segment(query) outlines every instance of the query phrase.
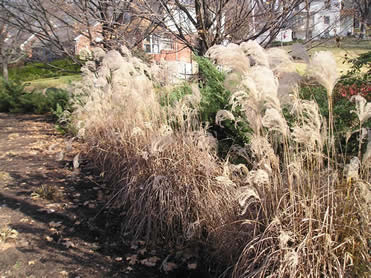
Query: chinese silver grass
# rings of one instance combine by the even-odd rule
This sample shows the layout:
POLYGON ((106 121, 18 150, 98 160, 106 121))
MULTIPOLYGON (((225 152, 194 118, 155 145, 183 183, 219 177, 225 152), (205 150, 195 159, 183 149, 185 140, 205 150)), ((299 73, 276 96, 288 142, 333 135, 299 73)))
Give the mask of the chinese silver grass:
POLYGON ((363 141, 362 134, 362 127, 364 122, 368 120, 371 116, 371 103, 368 103, 365 98, 359 95, 357 95, 351 97, 350 101, 354 101, 356 106, 356 110, 351 112, 356 114, 360 122, 359 127, 360 134, 359 139, 358 154, 358 158, 361 159, 361 153, 362 139, 363 141))
MULTIPOLYGON (((255 66, 250 69, 247 75, 247 76, 253 80, 257 91, 261 94, 262 94, 264 98, 268 99, 269 98, 273 101, 274 105, 272 106, 276 106, 279 102, 277 98, 278 85, 279 83, 272 70, 266 67, 259 66, 255 66)), ((243 85, 247 84, 250 81, 248 80, 242 82, 243 85)))
POLYGON ((269 131, 275 131, 280 133, 285 137, 289 136, 288 135, 289 130, 285 119, 281 113, 281 112, 274 108, 268 108, 265 112, 265 114, 262 120, 262 122, 263 126, 269 129, 269 131))
MULTIPOLYGON (((225 162, 217 158, 215 140, 198 121, 199 92, 195 88, 192 95, 175 104, 176 109, 161 110, 150 82, 143 86, 129 82, 144 82, 142 71, 135 68, 134 76, 140 77, 126 80, 122 89, 111 82, 121 82, 113 72, 102 69, 102 76, 108 76, 108 81, 101 87, 94 87, 95 75, 88 72, 90 80, 85 80, 86 105, 79 108, 75 115, 85 129, 85 137, 95 163, 105 170, 107 179, 111 179, 116 186, 115 206, 127 208, 127 227, 139 237, 145 235, 149 239, 165 238, 170 242, 193 240, 205 240, 204 234, 208 234, 207 241, 222 255, 221 261, 229 258, 234 265, 233 277, 335 277, 351 275, 354 268, 350 259, 368 262, 367 247, 367 218, 358 213, 362 205, 365 187, 354 183, 344 184, 333 169, 324 167, 321 143, 329 136, 323 132, 325 122, 314 103, 303 101, 294 92, 292 100, 293 126, 303 129, 303 139, 316 132, 314 138, 300 140, 287 130, 287 145, 284 149, 273 146, 277 133, 268 132, 285 126, 283 121, 277 121, 277 113, 282 116, 282 110, 277 95, 278 82, 276 74, 272 69, 254 65, 241 76, 242 81, 230 99, 231 113, 238 109, 253 129, 249 143, 244 146, 234 146, 225 162), (232 155, 239 155, 247 160, 247 165, 228 165, 232 155), (264 74, 254 73, 254 67, 260 69, 264 74)), ((216 121, 220 124, 227 118, 237 121, 243 120, 225 112, 220 112, 216 121)), ((124 63, 132 61, 125 56, 124 63)))
POLYGON ((332 53, 328 51, 321 51, 315 53, 311 59, 308 68, 308 72, 310 76, 314 78, 317 82, 326 88, 328 100, 329 116, 329 121, 328 156, 330 156, 330 152, 334 156, 334 144, 333 107, 333 102, 332 97, 334 88, 338 78, 336 61, 332 53))
POLYGON ((137 237, 145 237, 149 240, 161 240, 165 236, 168 241, 175 244, 183 240, 197 240, 204 237, 200 231, 206 231, 218 238, 218 227, 225 225, 232 219, 237 217, 236 185, 223 182, 215 178, 224 175, 224 168, 216 156, 216 140, 200 124, 198 111, 201 98, 198 86, 192 86, 192 94, 185 97, 172 107, 161 108, 152 82, 146 74, 148 67, 130 55, 111 51, 103 56, 98 67, 89 66, 84 68, 85 74, 80 87, 76 89, 76 94, 82 95, 81 102, 76 103, 76 110, 73 116, 76 123, 89 149, 89 156, 100 169, 105 172, 105 178, 113 185, 113 194, 110 205, 125 208, 128 212, 125 226, 137 237))
POLYGON ((351 97, 350 101, 354 101, 356 106, 356 110, 354 111, 350 111, 356 114, 360 122, 360 126, 361 125, 370 118, 371 118, 371 103, 366 101, 367 100, 363 97, 359 95, 356 95, 351 97))
POLYGON ((230 103, 232 107, 232 112, 236 109, 241 109, 251 128, 257 133, 262 132, 262 121, 266 109, 271 108, 275 108, 280 110, 280 103, 277 96, 278 82, 271 70, 267 68, 259 66, 255 66, 250 69, 243 78, 241 85, 241 90, 233 93, 230 99, 230 103))
POLYGON ((234 115, 230 111, 224 110, 219 110, 216 115, 215 122, 218 125, 223 128, 224 126, 222 124, 223 121, 228 120, 235 121, 235 119, 234 115))
POLYGON ((296 107, 296 114, 299 120, 293 127, 292 136, 293 140, 299 143, 303 144, 309 149, 313 151, 317 148, 320 152, 323 148, 322 127, 322 118, 319 112, 318 105, 313 101, 301 100, 296 107))
POLYGON ((207 53, 206 56, 210 57, 213 61, 219 65, 224 67, 224 70, 228 71, 232 70, 232 71, 241 73, 245 72, 249 69, 250 65, 250 61, 248 57, 244 53, 242 49, 238 45, 230 44, 226 46, 217 45, 210 48, 207 53))
POLYGON ((295 72, 296 68, 292 58, 285 50, 278 48, 270 48, 266 51, 267 53, 269 62, 269 66, 272 71, 277 75, 279 76, 284 72, 295 72))
POLYGON ((250 61, 250 65, 252 66, 261 65, 259 66, 269 67, 269 62, 268 57, 265 51, 256 41, 251 41, 250 39, 250 41, 242 43, 240 46, 246 56, 249 57, 250 61))
MULTIPOLYGON (((231 147, 230 157, 239 156, 245 158, 250 168, 233 177, 241 177, 244 183, 240 190, 238 199, 245 229, 249 231, 244 249, 234 268, 233 277, 318 277, 324 274, 329 277, 345 277, 352 267, 351 255, 363 261, 367 261, 365 238, 365 226, 352 222, 363 203, 358 199, 358 188, 343 186, 343 180, 329 163, 326 168, 325 161, 335 160, 335 151, 325 159, 323 152, 326 141, 330 150, 333 145, 332 93, 337 78, 334 59, 329 55, 321 53, 314 56, 309 69, 317 81, 326 88, 329 102, 330 120, 328 130, 326 119, 322 118, 318 106, 315 102, 300 99, 296 86, 301 77, 290 69, 290 58, 280 59, 280 51, 272 50, 270 64, 264 62, 253 62, 251 67, 241 78, 234 76, 233 80, 241 80, 241 84, 233 87, 233 93, 230 99, 231 112, 238 111, 243 115, 242 119, 221 111, 216 120, 219 124, 226 118, 237 121, 246 120, 253 131, 249 136, 249 145, 231 147), (291 111, 293 117, 291 133, 282 115, 281 100, 285 100, 291 111), (286 141, 277 144, 277 138, 283 133, 286 141), (351 248, 355 244, 360 247, 359 252, 351 248), (342 254, 353 254, 346 257, 342 254)), ((308 57, 303 50, 301 56, 305 61, 308 57)), ((269 61, 268 52, 260 55, 269 61)))

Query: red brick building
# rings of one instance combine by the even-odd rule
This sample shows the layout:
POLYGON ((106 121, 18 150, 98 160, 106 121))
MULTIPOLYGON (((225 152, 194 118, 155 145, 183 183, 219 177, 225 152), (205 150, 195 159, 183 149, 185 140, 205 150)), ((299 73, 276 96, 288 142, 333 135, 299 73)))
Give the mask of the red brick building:
MULTIPOLYGON (((191 50, 183 43, 175 38, 174 36, 160 34, 160 32, 156 32, 144 39, 141 44, 142 49, 153 58, 153 61, 158 63, 164 61, 176 67, 179 78, 185 78, 195 72, 195 68, 191 50)), ((83 49, 90 49, 91 45, 91 41, 88 36, 80 35, 75 38, 75 54, 78 56, 83 49)), ((93 41, 97 43, 103 40, 102 33, 102 26, 98 23, 91 27, 90 33, 93 41)))

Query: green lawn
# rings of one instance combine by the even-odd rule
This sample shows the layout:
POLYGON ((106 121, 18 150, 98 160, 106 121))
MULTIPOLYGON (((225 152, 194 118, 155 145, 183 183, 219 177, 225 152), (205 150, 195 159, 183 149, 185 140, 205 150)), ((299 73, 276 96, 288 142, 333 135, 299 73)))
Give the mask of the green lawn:
POLYGON ((26 82, 28 85, 26 88, 27 91, 31 91, 35 89, 37 90, 41 90, 47 88, 58 88, 65 89, 69 87, 73 82, 80 81, 81 79, 81 75, 77 74, 76 75, 64 76, 52 78, 48 78, 35 80, 26 82))
MULTIPOLYGON (((319 51, 328 51, 332 52, 335 57, 337 63, 337 67, 339 75, 345 72, 350 69, 350 65, 344 62, 345 55, 346 56, 351 59, 357 57, 361 54, 366 52, 371 51, 371 40, 343 39, 345 40, 341 41, 340 48, 336 47, 336 44, 334 40, 329 40, 325 42, 315 41, 312 44, 313 48, 309 49, 309 56, 319 51)), ((300 74, 304 74, 306 69, 306 65, 302 63, 297 63, 297 70, 300 74)), ((284 46, 283 48, 289 51, 291 48, 291 46, 284 46)))

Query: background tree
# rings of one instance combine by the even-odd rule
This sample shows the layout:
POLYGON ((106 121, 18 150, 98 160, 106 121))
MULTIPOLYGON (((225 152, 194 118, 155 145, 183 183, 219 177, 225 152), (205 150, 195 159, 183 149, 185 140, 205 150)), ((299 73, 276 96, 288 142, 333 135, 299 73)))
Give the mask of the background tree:
MULTIPOLYGON (((151 33, 156 26, 154 22, 149 22, 142 6, 142 0, 72 0, 68 1, 62 0, 0 0, 0 8, 8 13, 13 20, 9 23, 20 30, 24 30, 35 35, 41 43, 57 52, 64 53, 70 56, 75 56, 74 49, 70 47, 76 37, 79 35, 86 37, 92 45, 97 43, 97 31, 102 39, 98 42, 106 49, 111 49, 123 44, 131 48, 135 47, 147 36, 151 33)), ((155 7, 151 7, 154 12, 155 7)))
MULTIPOLYGON (((8 69, 9 65, 14 64, 18 62, 26 56, 27 49, 27 44, 31 43, 31 39, 30 34, 21 31, 17 29, 10 25, 9 20, 5 22, 0 20, 0 62, 2 70, 2 77, 6 80, 8 80, 8 69)), ((4 11, 1 11, 2 17, 3 18, 7 17, 4 11)))
POLYGON ((371 0, 351 0, 356 11, 356 18, 359 20, 360 24, 360 37, 365 39, 366 35, 366 31, 369 24, 370 26, 371 20, 371 0))
MULTIPOLYGON (((196 53, 202 55, 213 45, 222 43, 227 39, 238 43, 257 38, 268 32, 270 36, 266 36, 262 43, 267 46, 274 39, 281 29, 285 28, 288 22, 295 14, 294 10, 304 0, 275 0, 271 1, 261 0, 158 0, 161 6, 160 13, 151 10, 147 13, 151 15, 151 20, 172 34, 196 53)), ((145 7, 151 7, 149 4, 145 7)))

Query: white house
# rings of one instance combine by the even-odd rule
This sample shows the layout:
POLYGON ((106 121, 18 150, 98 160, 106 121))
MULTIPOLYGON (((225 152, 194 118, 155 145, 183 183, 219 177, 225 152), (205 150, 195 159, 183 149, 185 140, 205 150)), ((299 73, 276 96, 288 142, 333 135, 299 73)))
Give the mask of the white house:
MULTIPOLYGON (((309 37, 312 38, 317 39, 335 36, 345 36, 353 33, 353 16, 350 14, 344 13, 344 8, 342 0, 313 0, 310 5, 309 37)), ((291 23, 293 32, 293 39, 306 39, 306 29, 307 11, 304 2, 298 7, 296 9, 297 14, 293 19, 291 23)))

